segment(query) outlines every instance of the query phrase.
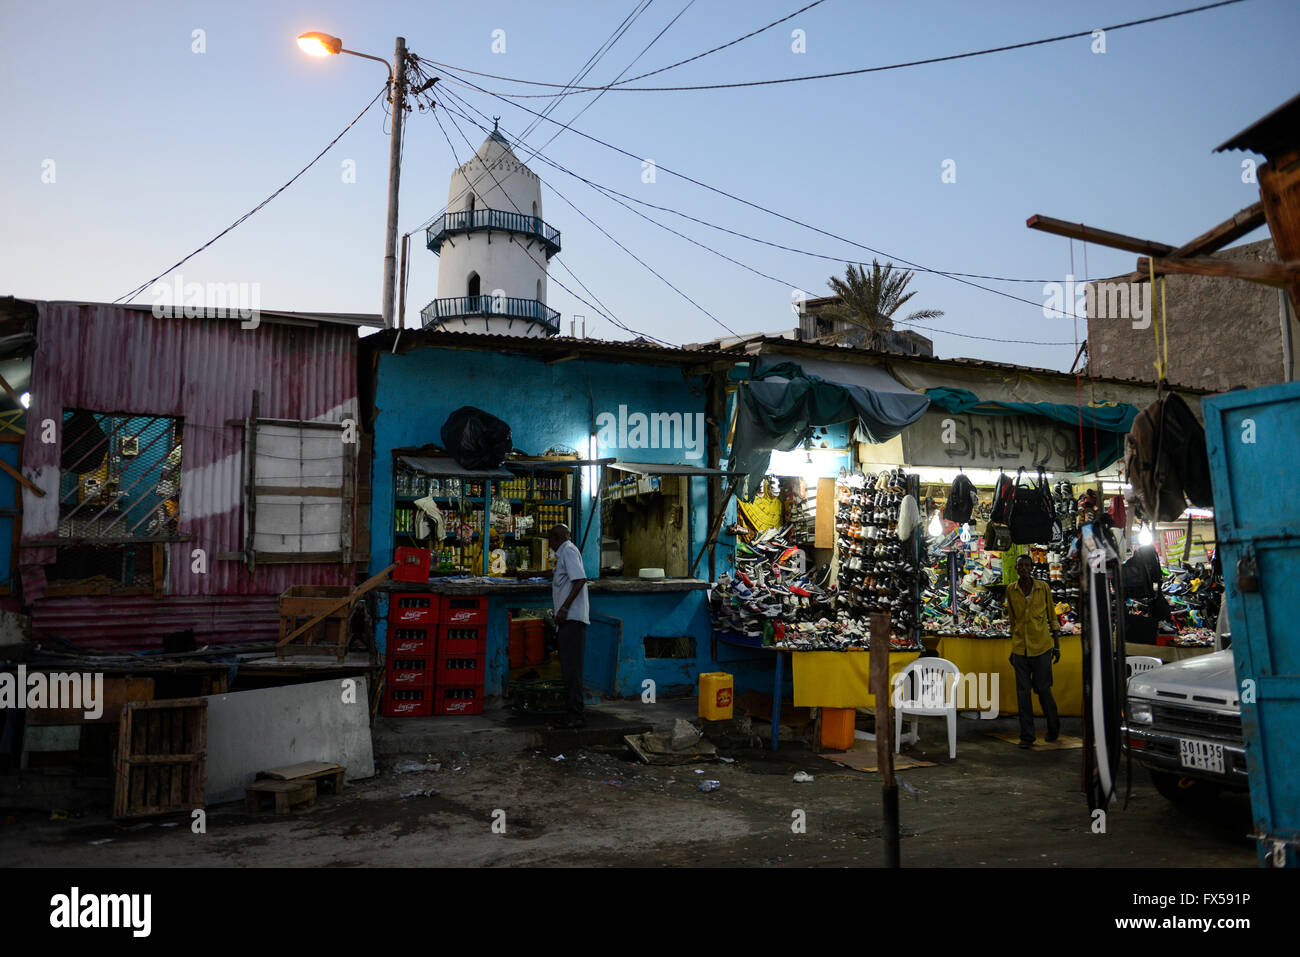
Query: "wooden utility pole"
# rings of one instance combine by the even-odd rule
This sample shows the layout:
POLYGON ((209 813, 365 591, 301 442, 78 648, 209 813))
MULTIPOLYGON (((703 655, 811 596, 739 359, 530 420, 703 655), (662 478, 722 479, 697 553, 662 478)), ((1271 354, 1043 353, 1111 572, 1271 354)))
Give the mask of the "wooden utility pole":
POLYGON ((890 709, 889 665, 890 657, 890 619, 888 613, 877 613, 870 616, 870 686, 875 699, 875 731, 878 768, 882 782, 882 803, 884 811, 885 866, 893 868, 900 867, 899 843, 900 839, 898 790, 894 774, 890 709))

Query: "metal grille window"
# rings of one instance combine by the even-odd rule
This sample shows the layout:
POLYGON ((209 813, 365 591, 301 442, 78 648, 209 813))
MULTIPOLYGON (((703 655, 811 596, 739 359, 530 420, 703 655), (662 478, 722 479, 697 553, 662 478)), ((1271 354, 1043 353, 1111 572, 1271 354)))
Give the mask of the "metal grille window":
POLYGON ((65 410, 63 416, 58 537, 80 544, 120 544, 177 536, 181 487, 182 420, 172 417, 126 414, 111 414, 82 410, 65 410))

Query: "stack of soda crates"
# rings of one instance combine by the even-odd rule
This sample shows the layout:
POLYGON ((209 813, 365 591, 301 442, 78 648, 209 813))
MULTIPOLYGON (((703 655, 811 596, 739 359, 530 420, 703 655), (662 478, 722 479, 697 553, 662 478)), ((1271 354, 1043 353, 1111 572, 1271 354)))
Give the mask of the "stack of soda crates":
POLYGON ((386 646, 386 677, 382 713, 387 716, 428 716, 434 713, 435 688, 439 619, 441 608, 440 595, 425 593, 392 593, 389 602, 388 636, 386 646))
POLYGON ((433 713, 438 715, 477 714, 482 713, 485 682, 486 636, 488 601, 486 596, 443 595, 442 600, 434 695, 433 713))

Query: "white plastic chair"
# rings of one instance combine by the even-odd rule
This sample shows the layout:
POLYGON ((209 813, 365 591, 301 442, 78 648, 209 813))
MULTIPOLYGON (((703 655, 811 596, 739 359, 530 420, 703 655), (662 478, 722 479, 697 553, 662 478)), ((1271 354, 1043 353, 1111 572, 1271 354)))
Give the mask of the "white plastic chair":
POLYGON ((950 759, 956 758, 956 695, 961 676, 958 666, 947 659, 928 657, 915 659, 894 677, 891 700, 895 713, 895 754, 901 750, 902 727, 905 714, 913 717, 913 741, 918 737, 919 721, 915 720, 919 716, 946 716, 950 759), (904 697, 905 688, 909 688, 910 678, 910 697, 904 697))
POLYGON ((1130 679, 1135 675, 1144 672, 1163 666, 1164 662, 1160 659, 1152 656, 1126 656, 1126 677, 1130 679))

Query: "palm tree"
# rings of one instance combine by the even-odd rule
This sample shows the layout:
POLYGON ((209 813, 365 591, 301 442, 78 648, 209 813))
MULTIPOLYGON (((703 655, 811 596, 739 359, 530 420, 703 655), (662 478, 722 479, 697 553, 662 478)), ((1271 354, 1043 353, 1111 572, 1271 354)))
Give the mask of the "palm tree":
MULTIPOLYGON (((823 311, 824 318, 843 321, 849 327, 820 337, 827 342, 844 342, 874 350, 882 350, 885 338, 883 334, 893 328, 893 316, 916 292, 905 292, 913 274, 905 269, 895 272, 892 262, 883 267, 873 258, 871 274, 864 267, 847 266, 846 278, 830 277, 828 283, 840 303, 823 311)), ((911 312, 905 321, 913 321, 937 318, 944 314, 942 310, 927 309, 911 312)))

